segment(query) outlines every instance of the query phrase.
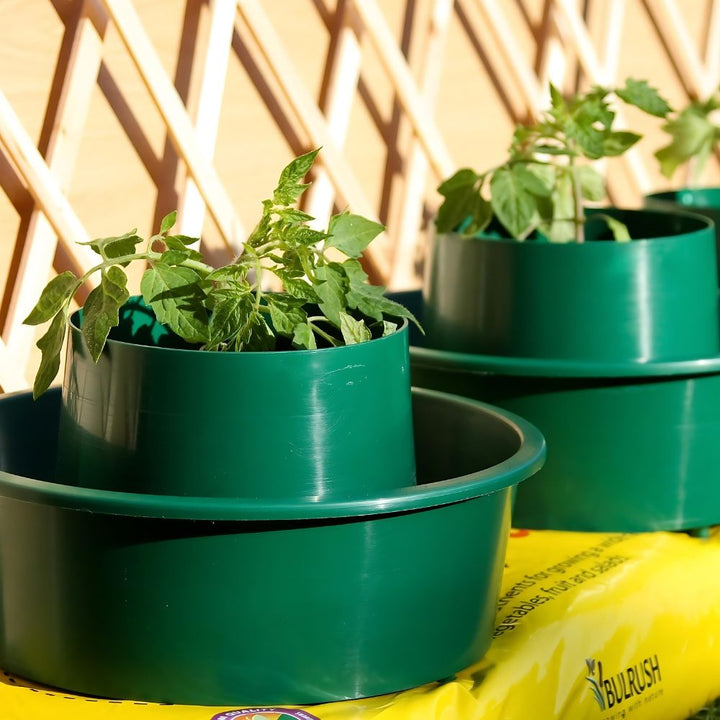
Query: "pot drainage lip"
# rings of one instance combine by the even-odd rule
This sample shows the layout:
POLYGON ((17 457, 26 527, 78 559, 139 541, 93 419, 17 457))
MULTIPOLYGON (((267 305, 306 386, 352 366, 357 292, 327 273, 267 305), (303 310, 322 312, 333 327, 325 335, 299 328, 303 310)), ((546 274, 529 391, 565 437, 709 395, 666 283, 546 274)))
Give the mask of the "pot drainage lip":
POLYGON ((220 521, 288 521, 362 517, 424 510, 486 496, 513 486, 534 474, 543 465, 546 453, 545 438, 533 425, 512 413, 475 400, 426 389, 413 389, 415 395, 441 398, 446 402, 460 406, 469 406, 511 429, 517 435, 520 446, 514 454, 497 464, 469 474, 435 482, 406 487, 382 496, 343 501, 285 500, 257 500, 242 498, 177 496, 119 492, 72 486, 24 477, 0 470, 0 497, 66 509, 108 515, 170 519, 220 521))
POLYGON ((410 357, 414 367, 479 373, 542 377, 621 378, 706 375, 720 372, 720 355, 710 357, 686 360, 607 362, 561 359, 500 356, 450 351, 410 345, 410 357))

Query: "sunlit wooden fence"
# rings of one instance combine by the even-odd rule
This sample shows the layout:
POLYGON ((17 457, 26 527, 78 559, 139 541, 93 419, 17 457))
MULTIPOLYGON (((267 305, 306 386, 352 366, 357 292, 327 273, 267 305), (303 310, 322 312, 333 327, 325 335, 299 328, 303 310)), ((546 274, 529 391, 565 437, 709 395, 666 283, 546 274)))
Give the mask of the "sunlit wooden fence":
MULTIPOLYGON (((569 91, 592 83, 613 84, 628 74, 649 79, 676 103, 707 95, 720 84, 720 2, 709 0, 477 0, 148 0, 6 0, 0 38, 6 49, 0 71, 0 178, 6 199, 0 213, 5 229, 0 316, 0 386, 5 392, 26 387, 33 368, 36 331, 21 324, 50 275, 69 268, 82 273, 93 261, 90 250, 77 244, 93 235, 119 233, 138 223, 134 208, 151 208, 147 231, 169 210, 178 208, 180 232, 202 236, 203 248, 214 263, 226 261, 239 250, 256 217, 241 198, 250 193, 257 204, 273 188, 265 184, 294 154, 322 145, 321 163, 304 205, 321 223, 338 207, 380 218, 389 228, 382 241, 363 259, 374 280, 397 288, 419 285, 423 258, 423 235, 437 206, 436 184, 461 165, 486 166, 501 158, 514 122, 537 115, 546 103, 548 79, 569 91), (58 42, 52 45, 37 37, 37 53, 53 53, 39 133, 29 130, 23 76, 31 69, 10 54, 20 26, 30 38, 37 30, 35 13, 42 14, 44 27, 56 25, 58 42), (88 146, 89 127, 108 129, 108 137, 88 146), (122 149, 107 163, 104 153, 115 141, 122 149), (111 217, 129 226, 96 228, 111 217), (125 166, 138 182, 120 182, 125 166), (95 119, 102 112, 113 121, 95 119)), ((607 177, 610 197, 620 204, 632 204, 660 182, 650 150, 632 150, 607 177)))

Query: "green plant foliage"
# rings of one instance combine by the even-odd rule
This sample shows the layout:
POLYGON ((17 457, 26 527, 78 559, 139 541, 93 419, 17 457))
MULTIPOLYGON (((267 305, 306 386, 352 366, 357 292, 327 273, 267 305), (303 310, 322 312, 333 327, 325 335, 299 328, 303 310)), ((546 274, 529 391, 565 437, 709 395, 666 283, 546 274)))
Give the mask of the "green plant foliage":
POLYGON ((720 91, 716 91, 711 97, 704 101, 694 101, 680 111, 669 117, 663 128, 670 136, 670 143, 657 151, 655 155, 659 162, 662 174, 670 179, 680 166, 691 163, 690 184, 696 183, 715 145, 720 139, 720 127, 711 120, 712 113, 720 108, 720 91))
MULTIPOLYGON (((457 231, 468 237, 484 231, 495 218, 514 239, 523 240, 536 230, 553 242, 583 241, 584 205, 586 201, 597 202, 605 197, 604 179, 587 161, 622 155, 641 138, 638 134, 614 129, 616 114, 610 102, 618 99, 654 116, 666 118, 671 106, 644 80, 628 79, 624 87, 616 89, 594 87, 586 93, 565 98, 554 86, 550 86, 550 107, 537 123, 517 125, 506 162, 481 174, 464 167, 437 188, 444 200, 438 212, 436 226, 439 232, 457 231)), ((627 231, 616 221, 608 224, 616 239, 625 239, 627 231)))
POLYGON ((307 226, 312 217, 293 206, 308 186, 302 182, 318 154, 316 149, 293 160, 282 172, 272 198, 264 201, 261 219, 249 237, 240 256, 227 266, 215 269, 205 263, 202 255, 190 247, 197 239, 169 233, 177 220, 175 211, 163 219, 159 233, 145 240, 133 230, 121 236, 96 239, 86 243, 100 256, 100 262, 79 278, 67 271, 50 281, 24 323, 32 325, 50 322, 50 327, 37 343, 43 355, 32 393, 37 398, 49 387, 58 372, 61 351, 69 322, 70 304, 75 293, 89 277, 99 276, 98 286, 90 292, 84 307, 83 334, 94 361, 99 359, 110 331, 119 323, 119 310, 129 297, 125 267, 134 260, 148 263, 140 287, 145 302, 152 308, 158 320, 183 339, 205 350, 261 351, 275 349, 281 336, 294 348, 303 349, 359 343, 395 330, 398 326, 387 318, 416 320, 406 308, 384 296, 384 288, 370 285, 358 258, 377 235, 384 230, 382 225, 346 211, 331 218, 326 233, 307 226), (283 283, 283 293, 263 293, 263 279, 268 272, 274 275, 283 283))

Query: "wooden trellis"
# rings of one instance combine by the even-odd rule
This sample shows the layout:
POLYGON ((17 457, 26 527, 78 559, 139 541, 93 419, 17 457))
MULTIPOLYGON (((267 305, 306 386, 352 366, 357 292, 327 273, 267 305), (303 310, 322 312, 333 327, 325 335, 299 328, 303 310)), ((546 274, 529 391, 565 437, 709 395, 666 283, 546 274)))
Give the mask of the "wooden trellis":
MULTIPOLYGON (((705 96, 720 84, 720 0, 463 0, 289 0, 304 5, 323 26, 328 36, 319 93, 314 93, 294 63, 286 38, 279 34, 268 11, 273 0, 186 0, 173 78, 138 12, 140 0, 35 0, 51 6, 64 29, 38 142, 34 141, 15 109, 13 96, 0 86, 0 182, 20 221, 10 262, 0 270, 6 276, 0 328, 0 387, 6 391, 28 387, 36 331, 21 324, 51 273, 69 268, 82 273, 94 263, 91 251, 76 244, 90 237, 70 191, 94 94, 100 90, 134 149, 155 189, 155 221, 177 206, 181 233, 202 235, 204 249, 213 262, 225 262, 239 250, 252 219, 241 218, 233 200, 232 185, 218 172, 218 130, 226 105, 226 78, 232 62, 240 62, 288 145, 288 156, 322 144, 322 165, 305 200, 308 211, 324 224, 335 207, 351 206, 356 212, 381 218, 389 228, 383 241, 363 259, 374 280, 396 287, 418 286, 422 253, 420 232, 438 204, 432 188, 460 165, 469 164, 439 117, 441 93, 452 80, 453 68, 448 67, 449 49, 461 42, 470 48, 507 126, 542 112, 549 78, 568 91, 590 83, 619 83, 630 23, 642 17, 655 34, 654 52, 666 60, 683 99, 705 96), (130 96, 107 62, 108 35, 113 32, 151 98, 165 134, 162 152, 154 150, 130 96), (361 106, 374 124, 385 153, 379 197, 370 196, 347 149, 352 139, 352 117, 361 106), (393 95, 389 112, 383 109, 378 77, 393 95), (689 4, 701 21, 691 28, 686 16, 689 4), (400 19, 398 30, 388 18, 388 5, 400 19)), ((635 149, 622 160, 636 197, 651 189, 658 175, 635 149)), ((251 142, 254 128, 242 128, 238 143, 251 142)), ((610 197, 618 193, 617 180, 609 176, 610 197)), ((660 86, 664 78, 650 78, 660 86)))

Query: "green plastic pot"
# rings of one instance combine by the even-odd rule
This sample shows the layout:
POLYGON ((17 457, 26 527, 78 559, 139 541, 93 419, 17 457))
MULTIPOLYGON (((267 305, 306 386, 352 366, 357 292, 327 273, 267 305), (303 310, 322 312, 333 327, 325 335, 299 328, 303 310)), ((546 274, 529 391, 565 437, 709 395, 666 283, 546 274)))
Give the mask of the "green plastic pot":
POLYGON ((522 242, 485 236, 465 238, 453 233, 434 237, 426 279, 424 320, 428 348, 512 357, 579 360, 593 362, 661 362, 714 356, 720 351, 718 327, 717 275, 714 233, 709 219, 690 214, 610 209, 602 210, 627 224, 634 241, 621 243, 607 239, 606 225, 595 218, 587 227, 589 242, 561 244, 530 240, 522 242))
POLYGON ((0 668, 41 683, 95 696, 191 704, 256 705, 323 702, 386 693, 444 678, 479 659, 489 647, 509 526, 512 487, 538 470, 545 454, 541 433, 523 420, 480 403, 426 391, 413 393, 419 484, 363 500, 318 503, 134 494, 62 485, 54 482, 54 459, 60 403, 59 392, 51 391, 35 405, 26 393, 0 399, 0 668))
MULTIPOLYGON (((542 430, 548 444, 548 459, 541 472, 518 488, 513 522, 516 527, 556 530, 622 532, 695 529, 720 524, 720 356, 687 361, 658 363, 614 363, 516 358, 444 351, 422 346, 422 337, 411 337, 410 354, 414 385, 481 399, 523 416, 542 430)), ((420 291, 394 296, 422 319, 423 309, 420 291)))
MULTIPOLYGON (((720 224, 720 187, 709 187, 705 188, 683 188, 675 190, 653 193, 646 195, 644 200, 645 208, 667 212, 690 211, 708 218, 714 223, 716 236, 716 246, 720 248, 720 239, 718 235, 720 224)), ((717 252, 718 258, 720 264, 720 252, 717 252)))
POLYGON ((101 489, 176 495, 303 499, 309 501, 355 499, 411 485, 415 479, 407 327, 385 337, 356 345, 307 351, 247 352, 207 352, 189 348, 160 324, 137 297, 121 309, 121 325, 111 335, 97 365, 93 362, 80 332, 81 314, 73 316, 64 385, 58 476, 64 483, 101 489))

